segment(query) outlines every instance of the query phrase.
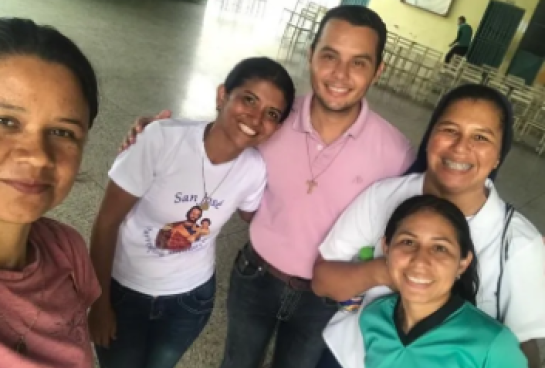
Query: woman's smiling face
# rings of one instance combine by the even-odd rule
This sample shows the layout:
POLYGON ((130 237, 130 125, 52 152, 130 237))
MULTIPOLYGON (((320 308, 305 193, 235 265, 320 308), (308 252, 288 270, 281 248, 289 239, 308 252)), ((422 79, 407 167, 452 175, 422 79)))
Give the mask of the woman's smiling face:
POLYGON ((0 201, 0 221, 15 223, 31 223, 57 205, 66 197, 72 187, 79 170, 89 125, 89 107, 76 77, 69 69, 60 64, 43 60, 37 57, 25 55, 17 55, 0 58, 0 79, 3 85, 0 91, 0 189, 2 193, 0 201))
POLYGON ((443 188, 452 193, 458 193, 482 188, 489 175, 499 164, 503 133, 501 117, 501 113, 495 105, 487 100, 463 99, 451 103, 439 118, 432 130, 427 147, 428 174, 443 188))
POLYGON ((428 209, 417 212, 407 217, 400 223, 389 244, 384 244, 388 262, 388 268, 394 284, 404 300, 413 303, 442 305, 450 296, 452 287, 457 277, 462 274, 469 265, 472 259, 471 255, 462 260, 461 251, 456 230, 450 222, 436 212, 428 209))

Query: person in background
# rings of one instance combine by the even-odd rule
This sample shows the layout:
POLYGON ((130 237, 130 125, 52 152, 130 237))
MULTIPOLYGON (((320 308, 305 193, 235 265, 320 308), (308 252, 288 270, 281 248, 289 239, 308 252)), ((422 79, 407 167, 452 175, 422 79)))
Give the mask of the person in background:
POLYGON ((89 61, 73 42, 54 28, 38 25, 29 19, 0 18, 0 143, 0 202, 0 366, 18 368, 57 368, 61 367, 92 368, 94 363, 86 316, 89 307, 99 297, 100 288, 89 257, 84 239, 71 227, 43 216, 62 202, 70 192, 78 174, 88 133, 98 113, 98 89, 96 75, 89 61))
MULTIPOLYGON (((510 150, 513 137, 513 112, 510 104, 499 91, 484 85, 468 84, 456 88, 445 95, 434 111, 418 152, 417 158, 407 175, 378 182, 364 191, 340 217, 320 248, 321 255, 315 265, 314 291, 318 294, 342 301, 367 291, 366 295, 380 293, 380 285, 390 286, 392 282, 379 244, 388 220, 396 207, 407 198, 422 194, 431 194, 450 200, 465 214, 475 247, 481 281, 476 300, 477 307, 509 328, 517 336, 531 368, 540 368, 539 352, 536 341, 545 337, 545 249, 541 235, 531 222, 501 199, 493 181, 510 150), (368 262, 358 263, 348 262, 365 244, 375 244, 375 262, 382 262, 382 268, 369 266, 368 262)), ((338 314, 324 332, 329 346, 337 358, 350 356, 351 352, 343 353, 343 342, 351 337, 340 320, 349 321, 351 317, 338 314)), ((351 367, 341 364, 345 368, 351 367)))
POLYGON ((396 293, 380 298, 364 308, 359 317, 358 326, 365 344, 353 348, 364 349, 365 368, 384 368, 399 367, 408 368, 445 366, 451 368, 528 368, 526 359, 520 348, 516 338, 510 330, 474 306, 479 282, 475 251, 468 224, 462 212, 452 202, 430 195, 419 195, 406 200, 395 209, 386 226, 381 246, 385 256, 386 266, 396 293))
POLYGON ((458 30, 456 39, 448 46, 452 49, 446 54, 445 63, 449 63, 454 55, 466 56, 470 46, 473 34, 473 30, 471 26, 466 22, 466 18, 463 16, 458 17, 458 30))
MULTIPOLYGON (((313 92, 296 100, 293 110, 281 129, 267 142, 259 147, 267 167, 267 184, 261 204, 250 225, 250 242, 245 245, 237 257, 231 275, 227 305, 228 313, 228 330, 222 368, 257 368, 263 362, 268 344, 277 331, 271 368, 315 368, 325 347, 321 331, 339 307, 336 302, 316 295, 311 289, 314 262, 318 254, 318 247, 338 217, 359 193, 375 181, 403 174, 415 158, 409 142, 399 131, 371 110, 365 98, 367 91, 380 76, 383 69, 382 56, 386 40, 386 27, 379 15, 368 8, 360 6, 342 5, 328 10, 321 22, 309 53, 310 78, 313 92)), ((153 119, 139 119, 124 145, 133 143, 136 133, 153 119)))
POLYGON ((91 240, 91 256, 104 292, 92 308, 89 317, 91 333, 102 368, 173 368, 205 327, 212 312, 216 287, 215 269, 216 239, 222 227, 238 209, 243 218, 248 218, 258 208, 266 182, 266 169, 262 157, 254 147, 267 140, 276 132, 291 110, 295 95, 295 87, 287 71, 278 63, 268 58, 259 57, 244 59, 233 68, 217 91, 217 115, 212 123, 170 119, 158 121, 146 130, 135 145, 118 156, 109 173, 110 180, 94 225, 91 240))

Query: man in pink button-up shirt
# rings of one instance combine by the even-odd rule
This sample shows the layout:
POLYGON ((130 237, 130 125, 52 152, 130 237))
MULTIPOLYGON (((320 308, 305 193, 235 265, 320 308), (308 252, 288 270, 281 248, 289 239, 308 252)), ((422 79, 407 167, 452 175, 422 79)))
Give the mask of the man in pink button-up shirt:
POLYGON ((268 344, 276 329, 276 348, 271 368, 314 368, 323 350, 322 330, 337 309, 336 303, 315 295, 310 288, 313 266, 318 254, 318 247, 340 214, 359 193, 375 181, 402 174, 414 160, 414 154, 407 139, 395 128, 371 110, 365 100, 366 91, 380 75, 383 67, 381 58, 386 39, 386 27, 378 15, 366 7, 340 6, 329 11, 323 19, 310 51, 310 70, 313 93, 298 99, 291 114, 276 134, 260 148, 267 166, 268 182, 261 205, 250 226, 250 241, 238 255, 232 272, 228 300, 228 334, 222 368, 258 368, 262 362, 268 344))

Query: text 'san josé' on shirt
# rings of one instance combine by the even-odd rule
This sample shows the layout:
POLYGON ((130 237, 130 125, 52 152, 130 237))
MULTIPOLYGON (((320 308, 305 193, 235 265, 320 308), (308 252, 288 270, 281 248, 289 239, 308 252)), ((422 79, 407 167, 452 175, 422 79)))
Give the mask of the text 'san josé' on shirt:
POLYGON ((109 173, 111 180, 127 192, 141 198, 127 216, 120 229, 114 261, 112 276, 123 285, 139 292, 150 295, 171 295, 189 291, 207 281, 214 273, 216 238, 222 227, 238 209, 249 212, 255 211, 259 205, 266 180, 265 164, 256 149, 247 149, 236 159, 227 163, 215 165, 210 162, 204 150, 203 137, 206 123, 174 120, 163 120, 151 124, 139 137, 137 143, 118 157, 109 173), (203 210, 199 206, 204 197, 205 187, 209 197, 209 209, 203 210))
POLYGON ((320 244, 338 217, 357 195, 375 181, 402 174, 415 158, 409 142, 400 131, 370 109, 367 102, 363 100, 360 114, 354 123, 338 140, 326 146, 311 124, 310 109, 313 95, 307 95, 296 100, 292 113, 273 137, 259 147, 267 167, 268 181, 260 208, 250 226, 251 241, 255 249, 266 261, 287 274, 310 279, 320 244), (315 174, 317 185, 308 194, 308 182, 315 174))
POLYGON ((52 219, 41 218, 32 225, 29 236, 29 241, 36 256, 33 262, 20 271, 0 270, 0 368, 90 368, 95 367, 87 323, 87 311, 100 294, 100 288, 83 238, 77 231, 52 219), (13 349, 22 334, 24 337, 27 352, 23 355, 13 349))

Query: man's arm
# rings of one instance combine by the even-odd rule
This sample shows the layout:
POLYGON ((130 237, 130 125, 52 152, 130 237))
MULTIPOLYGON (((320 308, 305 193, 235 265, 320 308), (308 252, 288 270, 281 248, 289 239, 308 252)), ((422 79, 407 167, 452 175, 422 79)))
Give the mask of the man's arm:
POLYGON ((314 273, 312 281, 312 289, 317 295, 328 297, 337 301, 344 301, 363 293, 376 286, 386 286, 390 285, 391 281, 384 258, 379 258, 364 262, 326 261, 320 255, 314 266, 314 273))
POLYGON ((458 29, 457 36, 455 40, 448 46, 452 47, 455 46, 459 41, 461 38, 461 29, 458 29))

